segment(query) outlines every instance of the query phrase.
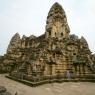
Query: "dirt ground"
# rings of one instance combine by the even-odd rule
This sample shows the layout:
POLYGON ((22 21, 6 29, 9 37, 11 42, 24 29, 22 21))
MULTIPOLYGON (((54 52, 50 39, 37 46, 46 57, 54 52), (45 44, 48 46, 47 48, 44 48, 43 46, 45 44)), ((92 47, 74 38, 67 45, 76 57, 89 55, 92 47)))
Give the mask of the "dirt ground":
POLYGON ((72 82, 68 82, 60 83, 60 84, 58 83, 46 84, 36 87, 31 87, 18 82, 12 80, 4 77, 6 76, 4 75, 0 75, 0 86, 5 86, 9 92, 10 91, 12 94, 12 95, 16 95, 15 94, 17 91, 17 95, 95 95, 95 83, 85 82, 76 82, 78 83, 72 82))

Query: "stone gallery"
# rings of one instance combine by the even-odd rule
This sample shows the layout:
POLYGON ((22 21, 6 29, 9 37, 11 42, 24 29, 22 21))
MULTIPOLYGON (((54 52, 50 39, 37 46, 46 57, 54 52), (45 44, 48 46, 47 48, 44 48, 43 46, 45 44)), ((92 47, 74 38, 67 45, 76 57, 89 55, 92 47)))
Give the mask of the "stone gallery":
POLYGON ((31 84, 35 83, 37 84, 51 82, 59 82, 69 80, 87 80, 94 79, 95 67, 95 56, 90 50, 87 42, 84 37, 79 38, 79 37, 73 34, 72 36, 70 33, 70 29, 68 24, 66 15, 64 10, 60 4, 56 3, 51 7, 51 8, 48 14, 46 23, 45 32, 44 34, 38 37, 31 35, 30 37, 26 37, 25 35, 21 38, 19 34, 17 33, 13 36, 8 47, 7 52, 3 57, 4 58, 0 57, 2 59, 3 65, 4 65, 7 72, 9 72, 9 77, 16 80, 30 82, 31 84))

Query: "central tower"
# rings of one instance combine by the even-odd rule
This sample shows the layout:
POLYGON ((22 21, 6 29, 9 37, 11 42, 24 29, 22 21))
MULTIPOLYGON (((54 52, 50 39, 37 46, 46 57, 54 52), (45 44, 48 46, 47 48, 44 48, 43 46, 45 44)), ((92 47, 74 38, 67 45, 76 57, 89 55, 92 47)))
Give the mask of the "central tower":
POLYGON ((57 38, 59 39, 68 37, 68 36, 70 32, 69 26, 68 25, 66 16, 65 12, 62 7, 61 5, 56 2, 51 8, 49 12, 47 17, 46 28, 45 37, 48 38, 54 38, 52 37, 57 38))

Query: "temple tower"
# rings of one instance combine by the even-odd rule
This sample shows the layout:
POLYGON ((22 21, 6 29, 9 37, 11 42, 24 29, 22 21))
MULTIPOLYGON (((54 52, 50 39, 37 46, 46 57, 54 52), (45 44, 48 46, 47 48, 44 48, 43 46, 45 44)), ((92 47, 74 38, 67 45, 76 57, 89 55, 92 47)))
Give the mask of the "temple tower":
POLYGON ((67 21, 66 15, 64 10, 61 5, 56 2, 51 8, 48 14, 47 19, 46 26, 46 30, 45 37, 48 38, 53 38, 51 37, 58 38, 59 39, 68 37, 68 36, 70 32, 70 31, 67 21))

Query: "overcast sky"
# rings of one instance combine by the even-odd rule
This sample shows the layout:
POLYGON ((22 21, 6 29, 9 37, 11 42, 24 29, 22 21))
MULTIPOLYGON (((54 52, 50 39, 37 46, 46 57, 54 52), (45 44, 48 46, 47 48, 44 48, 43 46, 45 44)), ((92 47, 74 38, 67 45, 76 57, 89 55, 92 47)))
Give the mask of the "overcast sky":
POLYGON ((38 36, 44 33, 45 31, 46 18, 49 10, 52 5, 56 2, 59 2, 63 7, 66 13, 67 17, 71 32, 71 34, 75 34, 79 36, 79 37, 84 36, 88 42, 89 46, 89 47, 93 53, 95 50, 95 14, 95 0, 0 0, 0 55, 5 53, 8 46, 9 42, 14 34, 17 32, 21 35, 21 38, 24 34, 27 36, 34 35, 38 36))

